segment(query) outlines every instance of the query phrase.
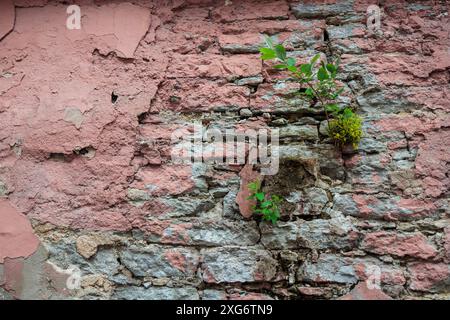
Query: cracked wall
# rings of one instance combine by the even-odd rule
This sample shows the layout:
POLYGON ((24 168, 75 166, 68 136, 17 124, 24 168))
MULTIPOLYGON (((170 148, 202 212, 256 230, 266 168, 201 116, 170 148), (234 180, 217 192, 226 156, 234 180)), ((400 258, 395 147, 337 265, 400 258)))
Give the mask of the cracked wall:
POLYGON ((1 1, 0 5, 0 299, 47 299, 70 298, 95 299, 365 299, 448 299, 450 282, 449 169, 449 86, 450 75, 448 2, 444 1, 380 1, 350 0, 322 1, 80 1, 82 30, 66 29, 67 5, 60 1, 1 1), (280 173, 265 179, 264 190, 281 194, 286 198, 281 221, 275 226, 252 220, 242 187, 260 174, 249 165, 173 164, 171 132, 181 128, 188 134, 196 120, 211 128, 244 130, 263 127, 280 129, 280 173), (364 119, 364 137, 357 152, 341 154, 327 138, 322 112, 294 93, 298 89, 257 56, 263 33, 272 35, 288 47, 290 55, 305 63, 318 52, 324 57, 341 57, 345 99, 356 102, 364 119), (369 34, 366 25, 366 10, 369 4, 378 4, 382 10, 381 34, 369 34), (381 290, 369 290, 365 283, 372 266, 380 268, 381 290), (74 288, 70 286, 73 268, 78 268, 82 277, 74 288))

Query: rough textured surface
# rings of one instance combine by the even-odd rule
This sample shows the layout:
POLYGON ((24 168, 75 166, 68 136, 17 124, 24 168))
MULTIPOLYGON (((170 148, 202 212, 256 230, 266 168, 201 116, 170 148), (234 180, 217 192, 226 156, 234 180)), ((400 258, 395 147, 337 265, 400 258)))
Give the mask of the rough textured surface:
MULTIPOLYGON (((212 0, 158 1, 80 1, 82 17, 81 30, 67 30, 67 2, 56 0, 17 0, 0 3, 0 299, 44 299, 61 298, 106 299, 386 299, 448 299, 450 286, 450 147, 450 110, 449 3, 445 1, 386 1, 352 0, 294 1, 212 0), (181 143, 171 139, 173 131, 183 138, 192 133, 196 121, 212 129, 280 128, 280 170, 277 175, 264 177, 263 191, 284 196, 281 221, 275 227, 252 216, 246 183, 260 177, 257 166, 245 165, 180 164, 172 162, 171 151, 181 143), (341 153, 327 137, 323 112, 297 93, 298 87, 257 57, 262 33, 269 34, 288 48, 288 54, 303 63, 319 52, 323 59, 342 58, 340 80, 364 119, 364 136, 356 153, 341 153), (366 9, 371 3, 381 6, 381 29, 373 34, 366 28, 366 9), (379 270, 381 288, 369 290, 365 283, 376 275, 379 270)), ((212 146, 204 139, 205 151, 212 146)))
POLYGON ((15 19, 15 9, 13 1, 9 0, 5 0, 0 3, 0 40, 6 36, 9 32, 13 30, 15 19))
POLYGON ((39 246, 39 240, 34 233, 30 223, 24 215, 19 212, 6 200, 0 199, 0 218, 1 222, 0 227, 0 264, 4 262, 7 259, 12 259, 21 257, 26 258, 33 254, 39 246))

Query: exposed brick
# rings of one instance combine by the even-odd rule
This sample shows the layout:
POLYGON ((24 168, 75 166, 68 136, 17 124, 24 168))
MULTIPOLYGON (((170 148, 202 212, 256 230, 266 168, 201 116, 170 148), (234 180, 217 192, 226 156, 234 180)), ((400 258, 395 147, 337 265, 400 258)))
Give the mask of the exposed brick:
POLYGON ((266 250, 247 248, 219 248, 217 249, 206 249, 201 251, 202 257, 202 268, 203 280, 208 283, 260 282, 273 280, 277 273, 278 263, 266 250))
POLYGON ((413 290, 429 292, 434 292, 439 291, 440 287, 444 288, 448 288, 450 284, 450 269, 448 264, 442 263, 423 263, 418 262, 414 263, 411 263, 408 267, 411 273, 411 281, 410 288, 413 290))
POLYGON ((384 232, 380 231, 381 232, 367 233, 362 243, 362 248, 367 251, 382 255, 387 254, 402 257, 406 256, 424 259, 434 258, 438 253, 435 247, 429 243, 428 239, 422 233, 405 234, 384 232))

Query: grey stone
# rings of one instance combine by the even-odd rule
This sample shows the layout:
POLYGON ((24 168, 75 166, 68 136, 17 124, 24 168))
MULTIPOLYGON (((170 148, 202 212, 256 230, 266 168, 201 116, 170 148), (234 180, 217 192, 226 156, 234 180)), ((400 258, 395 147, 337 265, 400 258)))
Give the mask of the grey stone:
POLYGON ((202 300, 226 300, 227 298, 227 294, 225 291, 210 289, 204 289, 201 296, 202 298, 202 300))
POLYGON ((316 215, 321 214, 322 210, 329 200, 328 201, 328 196, 326 191, 320 188, 312 187, 304 190, 303 210, 297 212, 301 215, 316 215))
POLYGON ((146 190, 135 189, 130 187, 127 191, 127 196, 130 201, 133 205, 138 206, 138 207, 143 206, 146 201, 150 200, 150 196, 147 192, 146 190))
POLYGON ((160 218, 165 218, 165 219, 181 217, 195 216, 200 213, 208 211, 214 207, 214 203, 210 198, 204 199, 195 198, 187 197, 181 197, 177 198, 162 198, 161 200, 169 209, 160 216, 160 218))
POLYGON ((210 194, 215 198, 221 198, 227 195, 229 191, 229 188, 227 187, 220 187, 216 188, 210 189, 210 194))
POLYGON ((329 248, 340 249, 351 248, 355 243, 355 238, 349 233, 356 230, 349 217, 345 217, 337 213, 335 213, 333 218, 327 220, 323 219, 317 219, 309 221, 301 220, 286 222, 280 222, 276 225, 269 225, 267 224, 261 225, 261 241, 266 248, 271 249, 296 249, 300 248, 321 249, 331 249, 329 248))
POLYGON ((313 150, 307 146, 303 145, 283 145, 279 147, 279 152, 280 160, 306 161, 317 161, 318 158, 318 154, 313 150))
POLYGON ((397 169, 404 170, 413 169, 415 165, 414 161, 408 160, 398 160, 394 162, 396 163, 395 164, 397 168, 397 169))
POLYGON ((288 124, 288 121, 286 119, 282 118, 280 118, 273 120, 271 123, 272 125, 277 126, 284 126, 288 124))
POLYGON ((240 116, 245 117, 251 117, 253 114, 251 110, 247 108, 244 108, 239 111, 240 116))
POLYGON ((325 146, 317 150, 317 154, 319 165, 320 172, 321 174, 329 177, 333 180, 337 180, 344 181, 346 180, 346 171, 345 171, 341 153, 340 150, 333 145, 322 145, 325 146))
POLYGON ((196 272, 197 266, 199 262, 199 255, 197 250, 179 247, 175 248, 168 248, 155 245, 150 245, 143 248, 133 247, 128 248, 121 252, 120 256, 122 264, 136 276, 141 277, 148 276, 158 278, 164 277, 185 278, 193 277, 196 272))
POLYGON ((358 207, 356 203, 355 203, 351 194, 335 194, 333 198, 333 209, 342 212, 343 214, 356 216, 360 214, 359 208, 358 207))
POLYGON ((118 262, 118 257, 116 253, 111 249, 100 249, 95 256, 91 259, 90 263, 93 269, 98 273, 102 273, 109 276, 116 274, 120 265, 118 262))
POLYGON ((224 198, 223 201, 223 214, 225 218, 232 218, 236 217, 240 215, 238 206, 235 201, 237 196, 238 190, 233 188, 224 198))
POLYGON ((395 152, 394 153, 392 157, 393 160, 400 160, 411 159, 413 155, 412 155, 410 151, 405 149, 406 150, 399 150, 395 152))
POLYGON ((251 86, 255 86, 259 84, 263 83, 264 79, 262 76, 256 76, 254 77, 250 77, 239 79, 235 81, 235 84, 242 86, 246 85, 251 86))
POLYGON ((340 40, 336 40, 332 42, 331 43, 331 47, 333 52, 339 52, 343 54, 361 54, 362 50, 355 42, 346 40, 342 41, 340 40))
POLYGON ((342 257, 334 254, 322 253, 316 261, 306 261, 299 269, 297 275, 298 280, 302 281, 320 283, 329 283, 354 284, 362 280, 366 280, 372 270, 376 268, 384 275, 381 279, 381 285, 389 285, 398 287, 402 287, 406 281, 404 277, 404 271, 398 267, 387 264, 377 259, 370 257, 355 258, 351 257, 342 257))
POLYGON ((265 112, 262 114, 265 119, 271 119, 271 114, 267 112, 265 112))
POLYGON ((204 249, 201 252, 203 258, 202 269, 203 280, 208 283, 222 283, 272 281, 276 275, 278 267, 278 262, 265 250, 253 248, 225 247, 225 248, 204 249))
POLYGON ((289 126, 281 127, 279 135, 280 139, 287 138, 293 138, 297 140, 302 140, 317 141, 318 139, 318 131, 316 126, 308 125, 299 126, 295 125, 287 125, 289 126))
POLYGON ((416 104, 411 102, 404 98, 403 99, 404 94, 401 90, 397 89, 390 89, 389 95, 396 96, 396 99, 391 99, 387 98, 385 92, 373 91, 368 92, 357 96, 357 101, 360 106, 362 111, 370 115, 377 115, 381 113, 390 113, 409 112, 414 110, 417 106, 416 104), (387 100, 390 103, 386 103, 387 100))
POLYGON ((14 299, 12 295, 7 292, 7 291, 0 287, 0 301, 11 300, 13 300, 14 299))
POLYGON ((324 136, 329 136, 328 128, 328 124, 327 121, 323 121, 320 123, 319 130, 320 134, 324 136))
POLYGON ((387 144, 383 142, 376 139, 372 137, 363 137, 360 142, 358 148, 360 151, 364 151, 368 153, 379 153, 387 150, 387 144))
POLYGON ((56 243, 47 243, 44 244, 49 253, 49 260, 62 269, 67 269, 73 265, 77 266, 81 271, 83 275, 90 274, 104 274, 109 277, 116 273, 119 266, 117 259, 118 257, 113 249, 100 249, 94 257, 88 260, 87 260, 77 253, 75 244, 62 242, 56 243))
POLYGON ((225 45, 221 45, 221 49, 225 52, 234 53, 232 54, 241 53, 258 53, 260 48, 262 44, 250 44, 246 45, 240 44, 223 44, 225 45))
POLYGON ((188 243, 194 245, 213 246, 236 245, 241 245, 245 246, 249 245, 253 245, 257 243, 259 239, 259 234, 257 225, 255 221, 232 221, 223 219, 218 221, 208 220, 200 221, 193 224, 191 228, 187 232, 190 239, 188 243))
POLYGON ((244 245, 254 245, 259 240, 259 234, 256 222, 252 221, 222 219, 222 217, 217 217, 212 219, 192 219, 187 222, 179 221, 175 221, 164 229, 161 233, 148 235, 147 241, 155 243, 160 242, 168 244, 199 245, 204 246, 244 245), (247 230, 244 232, 241 230, 247 230))
POLYGON ((349 38, 354 36, 354 30, 357 29, 366 29, 366 26, 362 24, 358 23, 351 23, 349 24, 342 25, 336 26, 331 26, 327 27, 327 31, 329 36, 329 38, 331 41, 339 39, 344 39, 349 38))
POLYGON ((296 18, 322 18, 339 15, 352 13, 354 12, 353 5, 353 1, 350 0, 341 1, 336 4, 298 3, 294 3, 291 5, 291 9, 296 18))
POLYGON ((141 287, 125 287, 116 289, 112 297, 113 299, 124 300, 199 300, 199 296, 197 290, 192 287, 170 288, 172 287, 151 287, 147 288, 141 287))
MULTIPOLYGON (((319 43, 321 43, 322 39, 317 33, 313 31, 313 24, 309 21, 304 21, 301 23, 309 24, 312 28, 309 30, 295 31, 295 30, 290 33, 287 39, 283 41, 283 45, 291 47, 298 49, 304 49, 314 47, 319 43)), ((288 56, 292 56, 289 54, 288 52, 288 56)))
POLYGON ((353 260, 340 257, 329 254, 321 254, 317 262, 306 261, 299 269, 298 277, 300 281, 324 283, 330 282, 346 284, 356 284, 358 281, 358 277, 353 265, 353 260))
POLYGON ((303 117, 297 120, 297 121, 292 124, 297 125, 314 125, 316 128, 318 123, 319 124, 321 122, 311 117, 303 117))
POLYGON ((7 195, 8 191, 6 184, 2 181, 0 179, 0 197, 3 196, 7 195))

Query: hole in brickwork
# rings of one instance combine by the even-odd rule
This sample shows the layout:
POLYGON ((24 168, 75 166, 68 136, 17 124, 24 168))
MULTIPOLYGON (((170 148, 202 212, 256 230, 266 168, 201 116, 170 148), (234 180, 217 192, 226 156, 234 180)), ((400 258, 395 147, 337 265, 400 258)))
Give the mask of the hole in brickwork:
POLYGON ((323 38, 324 42, 328 42, 329 40, 329 35, 326 29, 324 29, 323 36, 323 38))
MULTIPOLYGON (((301 192, 303 189, 314 186, 315 182, 315 178, 308 170, 305 164, 297 161, 287 160, 289 161, 281 161, 279 171, 275 176, 265 176, 264 183, 262 190, 268 194, 276 194, 285 199, 290 198, 297 192, 301 192)), ((280 205, 281 216, 281 220, 289 220, 292 214, 297 210, 298 204, 294 202, 285 201, 280 205)))
POLYGON ((111 101, 113 104, 117 102, 119 96, 117 95, 113 92, 111 94, 111 101))
POLYGON ((60 162, 70 162, 72 159, 73 158, 69 155, 62 153, 50 153, 48 159, 49 157, 49 160, 60 162))

